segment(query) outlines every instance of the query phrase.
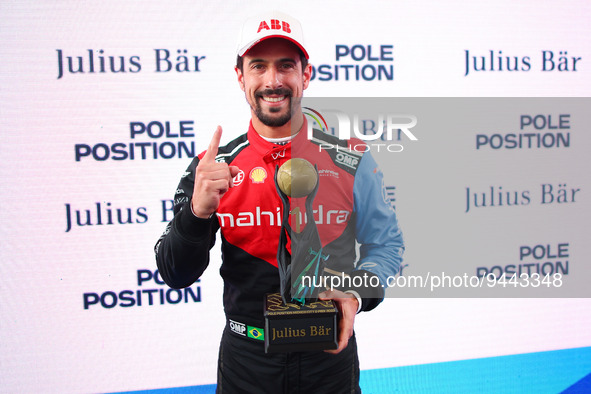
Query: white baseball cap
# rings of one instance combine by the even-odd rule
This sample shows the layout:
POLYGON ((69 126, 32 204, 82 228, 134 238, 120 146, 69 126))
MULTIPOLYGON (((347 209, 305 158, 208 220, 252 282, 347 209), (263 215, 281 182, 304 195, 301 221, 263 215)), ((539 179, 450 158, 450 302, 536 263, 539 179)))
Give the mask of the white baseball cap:
POLYGON ((302 28, 300 22, 296 19, 288 15, 278 11, 271 11, 250 18, 246 20, 243 26, 240 37, 237 52, 237 56, 242 56, 248 52, 252 47, 266 39, 277 37, 287 39, 299 47, 302 51, 307 59, 309 58, 308 53, 305 48, 302 28))

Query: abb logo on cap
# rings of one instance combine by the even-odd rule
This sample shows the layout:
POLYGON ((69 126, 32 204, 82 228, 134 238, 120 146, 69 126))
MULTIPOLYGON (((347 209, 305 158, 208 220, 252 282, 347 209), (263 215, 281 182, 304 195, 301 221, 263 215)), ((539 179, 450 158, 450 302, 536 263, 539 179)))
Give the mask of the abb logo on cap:
POLYGON ((282 30, 287 33, 291 33, 291 31, 289 23, 275 19, 271 19, 270 22, 270 28, 266 21, 261 21, 258 28, 257 33, 264 29, 267 30, 282 30))

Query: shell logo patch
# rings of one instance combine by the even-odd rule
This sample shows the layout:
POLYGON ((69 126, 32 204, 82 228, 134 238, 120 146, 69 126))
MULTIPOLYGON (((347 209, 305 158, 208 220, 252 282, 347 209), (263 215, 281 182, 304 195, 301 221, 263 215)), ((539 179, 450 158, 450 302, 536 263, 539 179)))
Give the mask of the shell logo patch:
POLYGON ((261 167, 257 167, 253 169, 252 169, 249 175, 249 176, 253 183, 263 183, 267 177, 267 173, 265 169, 261 167))

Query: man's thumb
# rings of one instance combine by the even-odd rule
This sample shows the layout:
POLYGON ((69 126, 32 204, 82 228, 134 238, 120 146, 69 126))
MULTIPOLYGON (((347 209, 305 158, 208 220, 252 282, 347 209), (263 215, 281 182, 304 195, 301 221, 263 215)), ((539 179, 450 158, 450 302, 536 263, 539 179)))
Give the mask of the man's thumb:
POLYGON ((231 177, 230 187, 233 187, 234 185, 234 178, 242 171, 236 166, 229 166, 230 173, 231 177))
POLYGON ((239 167, 235 166, 229 166, 231 176, 234 177, 239 174, 240 170, 239 167))

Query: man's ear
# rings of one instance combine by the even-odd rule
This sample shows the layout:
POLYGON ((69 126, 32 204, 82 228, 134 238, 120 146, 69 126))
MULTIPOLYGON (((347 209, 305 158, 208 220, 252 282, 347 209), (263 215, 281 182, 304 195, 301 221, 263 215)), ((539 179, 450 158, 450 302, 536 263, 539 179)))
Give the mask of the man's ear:
POLYGON ((307 64, 303 72, 303 89, 306 90, 309 84, 312 72, 312 66, 309 64, 307 64))
POLYGON ((242 71, 237 67, 235 67, 235 71, 237 75, 238 82, 242 91, 245 91, 244 81, 244 77, 242 71))

